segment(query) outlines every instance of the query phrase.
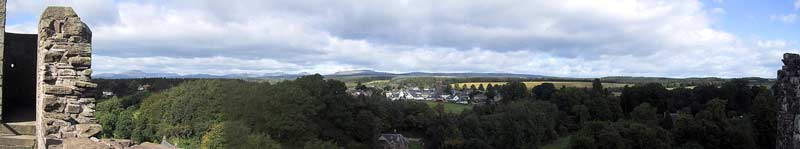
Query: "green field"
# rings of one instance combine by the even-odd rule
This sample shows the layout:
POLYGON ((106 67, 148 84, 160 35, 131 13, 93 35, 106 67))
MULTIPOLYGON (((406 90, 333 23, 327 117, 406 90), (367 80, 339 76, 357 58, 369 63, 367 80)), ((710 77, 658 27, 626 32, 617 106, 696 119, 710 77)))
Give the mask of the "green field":
POLYGON ((472 107, 468 105, 459 104, 451 103, 442 103, 431 101, 425 101, 426 104, 432 108, 434 108, 439 104, 444 104, 444 108, 446 112, 451 113, 460 113, 465 110, 467 109, 471 109, 472 107))
MULTIPOLYGON (((550 83, 554 84, 557 88, 566 87, 589 88, 593 87, 592 86, 592 82, 575 82, 553 81, 526 81, 528 82, 524 82, 527 88, 531 89, 532 88, 536 86, 540 85, 544 83, 550 83)), ((468 87, 474 85, 477 87, 481 85, 485 87, 489 85, 489 84, 494 85, 503 85, 507 83, 505 82, 470 82, 466 83, 457 83, 455 88, 462 87, 465 85, 468 87)), ((602 83, 603 87, 608 88, 619 88, 623 87, 627 85, 632 86, 632 84, 612 83, 602 83)))

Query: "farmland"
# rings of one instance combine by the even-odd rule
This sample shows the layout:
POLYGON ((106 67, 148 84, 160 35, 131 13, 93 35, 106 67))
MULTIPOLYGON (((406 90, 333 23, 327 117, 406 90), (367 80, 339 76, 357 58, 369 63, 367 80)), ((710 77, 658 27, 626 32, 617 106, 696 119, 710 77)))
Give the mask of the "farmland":
MULTIPOLYGON (((544 83, 550 83, 554 84, 557 88, 564 87, 590 88, 592 87, 592 82, 586 82, 566 81, 527 81, 523 83, 530 89, 536 86, 540 85, 544 83)), ((464 86, 469 87, 473 85, 477 87, 481 85, 485 86, 492 85, 503 85, 507 82, 470 82, 466 83, 458 83, 454 84, 454 88, 459 88, 464 86)), ((633 86, 633 84, 611 83, 602 83, 602 85, 606 88, 619 88, 623 87, 627 85, 629 86, 633 86)))

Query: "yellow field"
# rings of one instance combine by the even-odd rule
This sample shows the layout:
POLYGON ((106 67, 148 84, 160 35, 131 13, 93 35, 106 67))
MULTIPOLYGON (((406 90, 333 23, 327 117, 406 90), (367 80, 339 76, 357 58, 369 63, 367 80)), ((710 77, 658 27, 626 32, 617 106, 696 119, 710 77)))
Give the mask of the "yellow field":
MULTIPOLYGON (((536 86, 540 85, 544 83, 550 83, 555 84, 556 88, 560 88, 563 86, 568 87, 587 88, 591 88, 592 86, 592 82, 573 82, 553 81, 531 81, 527 82, 524 82, 527 88, 531 89, 532 88, 536 86)), ((484 87, 488 86, 489 84, 494 85, 503 85, 507 83, 505 82, 470 82, 468 83, 460 83, 454 84, 461 88, 464 84, 465 85, 469 88, 472 84, 476 86, 476 88, 481 85, 484 85, 484 87)), ((633 86, 632 84, 612 83, 602 83, 603 87, 606 88, 620 88, 625 86, 626 85, 633 86)))

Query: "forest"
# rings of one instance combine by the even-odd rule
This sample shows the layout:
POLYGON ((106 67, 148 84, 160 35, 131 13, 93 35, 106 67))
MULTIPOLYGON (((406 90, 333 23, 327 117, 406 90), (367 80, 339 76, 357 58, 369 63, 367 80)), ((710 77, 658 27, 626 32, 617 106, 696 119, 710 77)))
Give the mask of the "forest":
POLYGON ((99 90, 113 90, 116 96, 99 98, 96 115, 103 128, 100 137, 156 142, 165 138, 183 148, 374 148, 377 144, 377 136, 382 133, 400 133, 408 137, 421 138, 425 148, 540 148, 562 138, 569 138, 567 148, 616 148, 625 149, 648 148, 660 149, 675 148, 704 148, 713 149, 746 148, 775 148, 777 103, 768 86, 753 85, 742 79, 732 79, 724 82, 687 88, 668 89, 659 83, 638 84, 624 87, 617 96, 602 87, 601 80, 595 80, 591 88, 560 87, 547 83, 528 89, 522 81, 512 80, 500 87, 482 90, 503 100, 488 100, 460 113, 447 113, 442 106, 429 107, 426 103, 414 101, 390 101, 383 96, 381 89, 365 88, 373 94, 354 96, 346 93, 345 83, 318 75, 310 75, 293 80, 274 83, 218 79, 164 79, 98 80, 99 90), (144 84, 150 85, 150 89, 136 90, 144 84))

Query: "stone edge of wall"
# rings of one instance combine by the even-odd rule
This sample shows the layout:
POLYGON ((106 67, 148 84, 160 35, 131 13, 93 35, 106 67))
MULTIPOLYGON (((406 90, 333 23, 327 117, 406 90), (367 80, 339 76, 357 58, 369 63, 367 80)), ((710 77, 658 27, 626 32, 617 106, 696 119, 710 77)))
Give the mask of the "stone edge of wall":
POLYGON ((41 16, 38 29, 37 66, 36 116, 37 122, 37 148, 44 148, 50 145, 54 145, 61 141, 53 141, 68 138, 89 138, 103 130, 94 117, 95 99, 88 95, 84 94, 88 90, 96 88, 97 84, 91 83, 91 30, 85 25, 71 7, 48 7, 41 16))

